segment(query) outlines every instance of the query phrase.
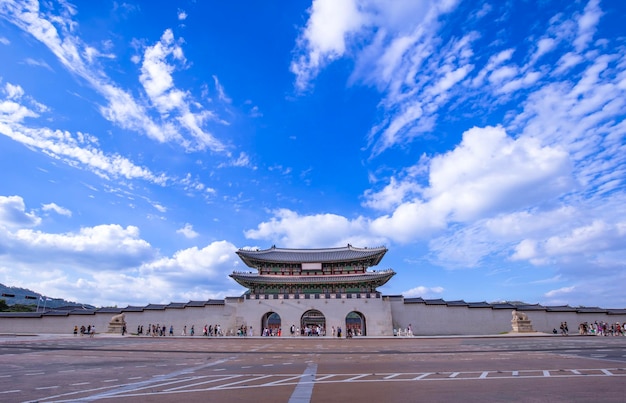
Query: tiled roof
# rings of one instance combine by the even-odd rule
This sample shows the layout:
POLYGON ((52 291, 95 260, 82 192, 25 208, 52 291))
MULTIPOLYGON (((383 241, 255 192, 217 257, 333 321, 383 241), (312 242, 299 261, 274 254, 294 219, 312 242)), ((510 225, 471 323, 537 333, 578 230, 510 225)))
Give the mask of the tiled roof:
POLYGON ((442 299, 428 299, 423 302, 427 305, 446 305, 446 302, 442 299))
POLYGON ((254 284, 334 284, 361 282, 374 282, 381 285, 387 282, 395 273, 392 269, 387 270, 372 272, 367 272, 359 274, 335 275, 296 276, 268 275, 260 275, 256 273, 244 273, 234 272, 230 276, 243 286, 254 284))
POLYGON ((527 311, 546 310, 546 307, 545 307, 541 305, 537 304, 535 305, 516 305, 515 309, 521 311, 527 311))
POLYGON ((458 306, 467 307, 468 305, 468 303, 462 300, 457 300, 455 301, 446 301, 446 305, 448 306, 455 307, 460 307, 458 306))
MULTIPOLYGON (((404 301, 405 304, 422 303, 426 302, 420 297, 415 297, 417 298, 405 298, 404 301)), ((399 296, 395 296, 395 297, 402 298, 402 295, 397 295, 399 296)))
POLYGON ((470 302, 469 304, 468 302, 468 307, 473 308, 491 308, 492 306, 492 305, 486 302, 470 302))
POLYGON ((162 304, 150 304, 145 307, 145 310, 164 310, 166 307, 166 305, 162 304))
POLYGON ((366 259, 372 259, 371 266, 377 265, 387 251, 386 247, 366 248, 357 248, 349 245, 345 247, 317 249, 289 249, 273 247, 265 250, 257 250, 241 249, 236 252, 243 261, 250 267, 257 267, 256 262, 289 263, 323 263, 356 261, 366 259))
POLYGON ((564 305, 566 306, 550 306, 546 307, 546 311, 551 312, 576 312, 577 310, 577 308, 570 307, 569 305, 564 305))
POLYGON ((128 306, 125 308, 123 308, 123 311, 126 312, 142 312, 144 309, 144 307, 136 306, 128 306))
POLYGON ((96 310, 96 312, 101 313, 111 313, 118 314, 122 312, 122 309, 120 308, 108 307, 104 307, 96 310))

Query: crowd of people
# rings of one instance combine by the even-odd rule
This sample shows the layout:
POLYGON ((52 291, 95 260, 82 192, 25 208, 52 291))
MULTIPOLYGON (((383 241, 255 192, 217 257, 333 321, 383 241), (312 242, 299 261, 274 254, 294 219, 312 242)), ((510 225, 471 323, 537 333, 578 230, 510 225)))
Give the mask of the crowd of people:
POLYGON ((579 324, 579 335, 613 336, 626 336, 626 322, 621 324, 618 322, 615 323, 599 322, 596 321, 592 323, 584 322, 579 324))
POLYGON ((81 337, 82 336, 89 335, 87 336, 92 337, 95 335, 96 331, 95 325, 91 325, 85 326, 84 325, 80 326, 80 328, 76 325, 75 324, 73 331, 74 336, 77 336, 79 333, 81 337))
MULTIPOLYGON (((154 324, 148 324, 146 328, 142 325, 138 325, 136 334, 140 336, 143 335, 155 337, 168 335, 173 337, 175 334, 174 326, 170 324, 169 329, 166 325, 154 324)), ((220 324, 212 325, 204 324, 202 336, 213 337, 224 336, 221 326, 220 324)), ((192 325, 188 328, 185 324, 180 334, 182 336, 194 336, 196 332, 195 325, 192 325)))

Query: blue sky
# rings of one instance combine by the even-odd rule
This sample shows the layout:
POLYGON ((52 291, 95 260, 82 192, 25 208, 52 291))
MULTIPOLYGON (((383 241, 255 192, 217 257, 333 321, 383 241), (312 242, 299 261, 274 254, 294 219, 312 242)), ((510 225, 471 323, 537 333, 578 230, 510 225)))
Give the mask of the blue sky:
POLYGON ((518 300, 549 305, 626 307, 626 32, 623 21, 626 3, 614 1, 437 1, 329 0, 254 2, 192 1, 1 1, 0 13, 0 283, 29 288, 45 295, 99 306, 178 302, 240 295, 245 291, 227 276, 234 270, 247 270, 234 252, 243 247, 319 248, 352 245, 366 247, 385 245, 389 250, 378 269, 393 268, 398 274, 380 290, 385 294, 472 301, 518 300))

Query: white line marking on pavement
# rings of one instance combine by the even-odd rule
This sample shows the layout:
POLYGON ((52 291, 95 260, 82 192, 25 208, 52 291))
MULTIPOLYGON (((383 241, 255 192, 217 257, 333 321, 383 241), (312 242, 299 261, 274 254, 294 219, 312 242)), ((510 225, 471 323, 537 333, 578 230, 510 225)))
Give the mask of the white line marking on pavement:
POLYGON ((412 379, 415 380, 419 380, 424 378, 432 374, 433 373, 425 373, 423 374, 418 376, 412 379))
POLYGON ((608 370, 606 369, 601 369, 602 372, 608 376, 612 376, 615 375, 608 370))
POLYGON ((362 374, 357 376, 356 376, 346 379, 345 381, 349 382, 350 381, 356 380, 370 375, 371 374, 362 374))
POLYGON ((213 390, 217 390, 225 388, 228 388, 234 385, 238 385, 242 383, 249 382, 255 382, 262 379, 266 379, 271 377, 275 375, 261 375, 263 376, 258 376, 251 378, 249 378, 239 381, 217 386, 209 389, 213 390))
POLYGON ((489 372, 487 371, 484 372, 483 371, 479 377, 479 379, 485 379, 488 375, 489 372))
POLYGON ((448 376, 450 377, 448 378, 453 378, 457 377, 460 373, 461 372, 454 372, 448 376))
POLYGON ((276 381, 263 384, 263 386, 273 386, 281 384, 286 384, 296 379, 300 379, 304 376, 303 374, 299 374, 294 376, 282 379, 280 379, 276 381))
POLYGON ((292 394, 288 402, 289 403, 309 403, 311 399, 312 394, 315 380, 315 376, 317 371, 317 364, 313 363, 309 363, 292 394))
POLYGON ((551 376, 550 371, 546 370, 541 371, 543 372, 543 376, 545 377, 549 377, 551 376))
POLYGON ((396 374, 392 374, 387 376, 382 379, 386 379, 385 380, 391 379, 399 375, 398 373, 394 373, 396 374))
POLYGON ((9 390, 5 391, 0 391, 0 395, 1 394, 18 393, 22 391, 20 390, 9 390))
MULTIPOLYGON (((186 369, 152 378, 148 380, 139 382, 122 385, 119 385, 116 389, 88 396, 82 397, 80 401, 93 401, 106 398, 110 398, 122 394, 129 392, 133 392, 141 389, 150 387, 156 383, 171 379, 197 371, 211 366, 223 364, 227 360, 219 360, 219 361, 208 363, 201 366, 186 369)), ((74 394, 76 392, 73 392, 66 395, 74 394)), ((55 396, 60 397, 62 396, 55 396)))
MULTIPOLYGON (((210 383, 225 381, 236 378, 240 377, 242 375, 229 375, 231 376, 226 376, 212 379, 207 381, 193 383, 191 384, 187 384, 180 386, 172 388, 164 389, 164 392, 168 392, 175 391, 181 389, 185 389, 193 387, 200 385, 204 385, 210 383)), ((198 379, 203 379, 201 378, 195 378, 198 379)))
POLYGON ((80 383, 75 383, 69 385, 71 386, 80 386, 90 384, 90 382, 78 382, 80 383))

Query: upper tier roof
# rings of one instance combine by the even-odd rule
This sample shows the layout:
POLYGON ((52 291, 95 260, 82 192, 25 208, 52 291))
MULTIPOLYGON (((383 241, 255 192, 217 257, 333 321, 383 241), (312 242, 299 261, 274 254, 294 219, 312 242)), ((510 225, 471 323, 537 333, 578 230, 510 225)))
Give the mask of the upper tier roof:
POLYGON ((369 266, 376 266, 387 251, 386 247, 366 248, 355 248, 349 244, 345 247, 317 249, 290 249, 273 247, 265 250, 257 250, 241 249, 236 252, 246 265, 250 267, 256 268, 262 263, 322 263, 347 262, 365 260, 370 259, 369 266))

